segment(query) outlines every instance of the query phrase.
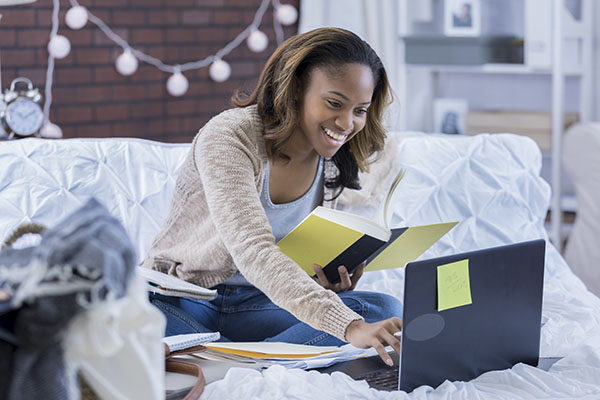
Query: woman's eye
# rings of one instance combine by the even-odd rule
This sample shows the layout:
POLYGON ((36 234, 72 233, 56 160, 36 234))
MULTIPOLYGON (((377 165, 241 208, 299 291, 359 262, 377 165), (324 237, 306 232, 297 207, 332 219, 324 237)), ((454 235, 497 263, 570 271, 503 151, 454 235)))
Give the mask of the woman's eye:
POLYGON ((365 109, 357 109, 355 112, 359 115, 365 115, 367 114, 367 110, 365 109))
POLYGON ((328 102, 332 107, 336 108, 340 108, 341 106, 341 104, 337 102, 330 100, 328 100, 328 102))

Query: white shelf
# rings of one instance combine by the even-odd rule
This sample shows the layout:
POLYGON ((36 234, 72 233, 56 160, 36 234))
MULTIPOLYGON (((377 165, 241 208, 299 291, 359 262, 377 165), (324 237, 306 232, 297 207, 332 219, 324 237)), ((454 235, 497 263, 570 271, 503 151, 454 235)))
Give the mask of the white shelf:
MULTIPOLYGON (((573 5, 566 0, 521 0, 523 11, 518 16, 519 8, 514 6, 518 1, 510 2, 514 7, 496 8, 493 15, 498 16, 498 11, 508 10, 498 18, 513 18, 523 22, 523 29, 514 29, 507 33, 524 38, 524 64, 445 65, 431 64, 409 64, 405 63, 406 37, 427 31, 436 32, 435 24, 440 22, 440 9, 445 2, 438 0, 422 0, 417 8, 408 0, 400 0, 398 29, 401 79, 400 102, 403 108, 403 129, 426 130, 431 123, 428 119, 432 115, 434 100, 439 97, 456 97, 456 91, 462 94, 457 96, 469 100, 470 96, 481 99, 480 93, 467 92, 467 88, 475 86, 474 82, 480 82, 482 92, 486 82, 506 82, 510 86, 508 96, 529 98, 536 92, 546 97, 539 98, 539 104, 545 104, 551 98, 551 106, 547 108, 553 115, 553 146, 552 157, 555 161, 551 179, 553 189, 551 206, 553 210, 574 211, 577 203, 562 196, 561 183, 561 143, 565 93, 572 93, 567 90, 565 77, 579 78, 569 83, 578 85, 579 100, 577 108, 582 122, 589 121, 591 117, 593 90, 591 82, 592 68, 592 34, 594 7, 600 7, 596 0, 579 0, 579 11, 571 14, 573 5), (455 81, 468 83, 453 92, 444 92, 440 83, 448 82, 456 77, 455 81), (546 90, 539 90, 541 84, 545 84, 545 76, 550 77, 551 93, 546 90), (497 74, 494 78, 486 79, 485 74, 497 74), (530 80, 524 79, 525 76, 532 76, 530 80), (419 129, 419 125, 423 125, 426 129, 419 129), (532 93, 532 86, 538 90, 532 93)), ((552 237, 556 242, 561 233, 560 218, 553 221, 552 237)), ((512 103, 508 98, 501 98, 497 103, 512 103)), ((484 35, 506 34, 489 30, 484 35)), ((477 109, 477 104, 470 104, 470 108, 477 109)))
MULTIPOLYGON (((406 64, 406 68, 412 68, 427 69, 436 72, 455 73, 506 74, 527 74, 548 75, 552 75, 552 69, 539 68, 528 66, 524 64, 516 64, 488 63, 490 64, 474 65, 462 65, 410 64, 406 64)), ((563 71, 565 76, 581 76, 583 72, 580 68, 576 70, 563 71)))

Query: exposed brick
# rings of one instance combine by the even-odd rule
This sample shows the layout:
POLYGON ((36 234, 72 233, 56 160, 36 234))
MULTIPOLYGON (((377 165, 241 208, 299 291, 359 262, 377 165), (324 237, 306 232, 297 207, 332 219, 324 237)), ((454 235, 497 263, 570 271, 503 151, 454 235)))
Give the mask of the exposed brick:
POLYGON ((7 85, 15 78, 19 76, 23 76, 29 78, 35 86, 41 89, 46 81, 46 67, 24 68, 18 68, 12 76, 8 75, 4 75, 4 73, 10 71, 7 67, 6 70, 3 66, 3 84, 7 85))
POLYGON ((94 2, 94 7, 114 8, 124 8, 128 7, 128 1, 122 0, 100 0, 94 2))
POLYGON ((112 87, 106 86, 101 86, 94 85, 90 86, 80 86, 76 88, 75 97, 78 102, 83 103, 96 103, 109 102, 111 98, 112 87))
POLYGON ((149 8, 154 7, 164 7, 165 3, 165 0, 129 0, 130 5, 134 8, 140 8, 145 7, 149 8))
POLYGON ((113 14, 113 22, 115 25, 130 26, 143 26, 146 22, 146 17, 145 12, 138 10, 122 10, 113 14))
POLYGON ((113 84, 120 81, 124 77, 117 72, 114 66, 107 67, 94 67, 93 78, 94 82, 101 83, 109 84, 113 84))
POLYGON ((78 136, 77 133, 78 126, 76 125, 64 125, 64 124, 59 128, 61 128, 63 135, 64 138, 73 138, 78 136))
POLYGON ((89 29, 83 29, 75 31, 65 29, 59 32, 67 37, 70 41, 72 46, 76 47, 77 46, 82 46, 89 47, 92 42, 92 31, 89 29))
POLYGON ((140 44, 144 44, 163 43, 164 37, 162 30, 156 29, 139 28, 131 29, 131 37, 132 45, 140 44))
POLYGON ((3 17, 2 18, 2 28, 13 27, 30 27, 35 26, 35 10, 31 8, 29 9, 23 9, 19 7, 14 9, 2 10, 3 17))
POLYGON ((19 30, 17 33, 17 39, 16 44, 21 47, 29 47, 46 46, 48 42, 49 38, 49 33, 47 30, 33 29, 27 29, 25 30, 19 30))
POLYGON ((76 97, 76 89, 73 87, 68 87, 60 86, 58 87, 53 87, 52 93, 53 99, 53 103, 56 107, 56 105, 76 104, 78 99, 76 97))
POLYGON ((110 123, 100 123, 96 122, 92 124, 85 124, 79 125, 77 129, 77 133, 76 133, 78 137, 111 137, 112 128, 110 123))
POLYGON ((195 7, 196 5, 196 0, 168 0, 168 3, 169 7, 195 7))
POLYGON ((166 90, 166 79, 165 82, 154 83, 146 85, 146 97, 149 99, 157 99, 166 98, 168 94, 166 90))
MULTIPOLYGON (((163 26, 173 25, 177 25, 180 21, 180 12, 176 10, 159 10, 155 11, 151 9, 148 13, 147 20, 150 25, 163 26)), ((146 1, 142 0, 140 1, 146 1)))
POLYGON ((210 22, 212 18, 212 12, 208 11, 200 10, 182 10, 181 13, 181 20, 184 25, 197 25, 206 24, 210 22))
POLYGON ((63 123, 92 122, 92 108, 89 106, 73 105, 75 106, 57 106, 54 108, 55 118, 55 122, 59 124, 63 123))
POLYGON ((139 100, 145 98, 145 86, 142 84, 138 84, 136 85, 120 85, 114 86, 113 91, 113 99, 120 102, 130 100, 139 100))
POLYGON ((76 68, 55 68, 56 82, 68 82, 72 84, 92 83, 92 70, 89 68, 78 67, 76 68))
POLYGON ((129 112, 127 104, 113 104, 109 105, 101 105, 95 106, 94 112, 95 120, 100 121, 108 121, 121 120, 125 119, 129 117, 129 112))
MULTIPOLYGON (((276 47, 270 9, 265 16, 261 28, 271 40, 268 49, 259 54, 251 52, 243 42, 225 58, 232 66, 232 75, 228 81, 221 83, 213 82, 209 77, 207 67, 183 72, 190 82, 188 91, 183 97, 173 97, 167 93, 166 84, 169 74, 143 62, 132 76, 122 76, 116 71, 114 63, 123 50, 90 21, 82 30, 71 30, 64 24, 64 16, 70 6, 68 0, 61 0, 59 33, 66 36, 72 43, 71 55, 55 62, 51 120, 61 126, 65 137, 107 137, 120 136, 139 137, 170 142, 190 142, 198 130, 214 115, 231 106, 230 96, 239 86, 253 90, 258 75, 268 57, 276 47)), ((261 0, 77 0, 93 14, 103 21, 117 34, 137 49, 170 65, 181 64, 202 59, 215 53, 233 39, 250 23, 261 0)), ((2 8, 3 18, 0 25, 0 47, 3 59, 2 77, 5 88, 16 76, 25 76, 33 80, 34 86, 42 90, 45 82, 48 53, 46 49, 51 26, 52 4, 51 0, 39 0, 35 5, 2 8)), ((297 26, 283 27, 286 37, 292 35, 297 26)), ((299 0, 285 0, 286 4, 298 6, 299 0)))
POLYGON ((174 28, 166 30, 166 38, 167 42, 184 43, 194 43, 197 39, 196 40, 197 28, 174 28))
POLYGON ((242 16, 240 12, 233 10, 223 10, 219 11, 214 11, 214 23, 219 24, 238 24, 242 22, 242 16))
POLYGON ((2 55, 2 66, 12 66, 17 67, 21 66, 25 67, 36 66, 36 56, 35 52, 31 49, 27 49, 21 50, 11 48, 7 50, 2 50, 1 57, 2 55))
POLYGON ((108 64, 114 62, 111 54, 111 50, 104 48, 78 48, 73 51, 76 62, 80 65, 103 65, 108 64))
POLYGON ((197 132, 206 122, 205 118, 201 117, 188 117, 182 119, 183 126, 182 127, 183 131, 188 132, 193 132, 193 131, 197 132))
POLYGON ((167 104, 167 111, 168 115, 184 115, 193 114, 198 112, 198 103, 193 99, 171 99, 167 104))
POLYGON ((130 108, 130 114, 132 118, 149 117, 159 117, 165 114, 164 101, 154 102, 151 103, 147 101, 146 102, 137 104, 132 104, 130 108))
POLYGON ((16 43, 16 30, 14 29, 4 29, 0 24, 0 29, 2 29, 0 35, 0 46, 4 47, 5 46, 14 46, 16 43))

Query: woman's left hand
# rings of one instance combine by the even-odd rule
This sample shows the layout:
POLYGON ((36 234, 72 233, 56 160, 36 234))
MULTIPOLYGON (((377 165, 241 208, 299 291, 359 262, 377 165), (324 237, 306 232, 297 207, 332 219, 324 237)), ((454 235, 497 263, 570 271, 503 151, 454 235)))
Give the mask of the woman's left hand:
POLYGON ((362 275, 366 262, 364 262, 357 266, 352 275, 349 274, 345 266, 338 266, 338 272, 340 276, 340 282, 334 284, 330 283, 322 269, 322 267, 316 264, 312 265, 316 274, 315 279, 320 285, 337 293, 343 292, 348 290, 352 290, 355 288, 358 281, 362 275))

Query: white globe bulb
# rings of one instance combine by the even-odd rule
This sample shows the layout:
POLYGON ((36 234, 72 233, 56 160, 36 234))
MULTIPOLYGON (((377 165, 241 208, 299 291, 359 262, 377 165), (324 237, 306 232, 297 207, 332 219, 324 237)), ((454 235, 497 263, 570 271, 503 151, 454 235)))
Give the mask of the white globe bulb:
POLYGON ((230 65, 226 62, 222 60, 215 60, 209 68, 209 74, 212 79, 216 82, 224 82, 230 77, 231 73, 231 69, 230 65))
POLYGON ((247 44, 250 50, 257 53, 263 51, 267 48, 268 44, 268 38, 266 34, 259 30, 255 30, 248 36, 247 40, 247 44))
POLYGON ((63 134, 61 129, 59 126, 48 121, 48 122, 43 125, 39 132, 40 136, 44 138, 55 139, 59 139, 63 137, 63 134))
POLYGON ((276 12, 276 16, 279 22, 283 25, 290 25, 296 22, 298 16, 298 12, 294 6, 286 4, 281 6, 277 8, 276 12))
POLYGON ((71 47, 70 41, 64 36, 60 35, 54 35, 48 44, 48 50, 51 55, 55 58, 60 59, 64 58, 70 53, 71 47))
POLYGON ((187 78, 180 72, 175 72, 167 81, 167 91, 172 95, 177 97, 181 96, 187 92, 189 85, 187 78))
POLYGON ((70 8, 67 12, 65 16, 65 20, 68 27, 74 30, 82 29, 87 24, 88 18, 88 14, 86 8, 82 6, 77 6, 70 8))
POLYGON ((122 54, 117 57, 116 62, 116 68, 118 72, 122 75, 127 76, 131 75, 137 71, 138 67, 138 59, 133 55, 129 49, 126 49, 122 54))

